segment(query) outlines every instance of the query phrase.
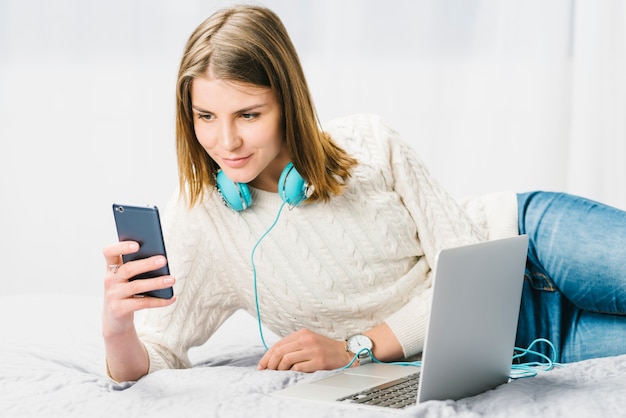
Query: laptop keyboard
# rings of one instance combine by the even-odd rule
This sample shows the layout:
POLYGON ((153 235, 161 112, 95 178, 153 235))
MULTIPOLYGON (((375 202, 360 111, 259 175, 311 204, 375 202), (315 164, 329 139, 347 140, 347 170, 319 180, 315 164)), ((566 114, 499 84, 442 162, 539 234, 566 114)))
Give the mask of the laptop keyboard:
POLYGON ((396 380, 356 393, 338 399, 337 401, 380 406, 400 409, 409 406, 416 404, 417 390, 419 382, 420 371, 396 380))

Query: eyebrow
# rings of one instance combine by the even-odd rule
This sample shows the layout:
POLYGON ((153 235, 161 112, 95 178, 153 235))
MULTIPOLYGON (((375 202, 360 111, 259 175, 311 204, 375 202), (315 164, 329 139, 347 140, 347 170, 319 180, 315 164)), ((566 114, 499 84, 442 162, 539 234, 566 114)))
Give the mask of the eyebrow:
MULTIPOLYGON (((237 114, 246 113, 259 108, 266 107, 268 103, 258 103, 260 104, 255 104, 238 110, 234 112, 233 113, 233 114, 237 114)), ((192 105, 192 110, 193 110, 199 113, 213 113, 213 112, 198 107, 194 105, 192 105)))

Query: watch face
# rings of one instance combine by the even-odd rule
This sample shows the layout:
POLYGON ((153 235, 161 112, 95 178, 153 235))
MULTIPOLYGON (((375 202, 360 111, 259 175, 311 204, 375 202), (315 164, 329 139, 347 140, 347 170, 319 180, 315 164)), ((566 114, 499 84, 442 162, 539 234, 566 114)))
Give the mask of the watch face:
POLYGON ((372 342, 370 338, 362 334, 358 334, 353 336, 348 339, 347 343, 347 347, 349 351, 355 354, 359 353, 362 349, 367 349, 372 350, 372 342))

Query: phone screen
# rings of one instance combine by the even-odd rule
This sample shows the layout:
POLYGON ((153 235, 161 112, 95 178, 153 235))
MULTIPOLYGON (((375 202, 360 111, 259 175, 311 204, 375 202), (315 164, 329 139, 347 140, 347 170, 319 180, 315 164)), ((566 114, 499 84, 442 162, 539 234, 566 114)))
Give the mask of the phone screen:
MULTIPOLYGON (((156 255, 162 255, 167 257, 165 247, 160 221, 158 208, 155 206, 135 206, 129 205, 113 204, 113 210, 117 231, 118 237, 120 241, 137 241, 140 247, 138 252, 122 256, 125 262, 146 258, 156 255)), ((131 280, 151 278, 170 274, 168 264, 156 270, 155 270, 135 276, 131 280)), ((168 299, 173 297, 173 288, 169 288, 156 290, 140 294, 143 296, 150 296, 168 299)))

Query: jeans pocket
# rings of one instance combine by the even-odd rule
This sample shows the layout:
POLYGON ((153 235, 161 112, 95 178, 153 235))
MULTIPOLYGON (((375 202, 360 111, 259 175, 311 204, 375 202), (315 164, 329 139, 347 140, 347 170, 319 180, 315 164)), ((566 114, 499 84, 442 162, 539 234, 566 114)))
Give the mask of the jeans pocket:
POLYGON ((548 276, 541 272, 535 271, 531 271, 526 269, 524 276, 524 280, 528 283, 533 290, 536 290, 548 292, 555 292, 558 290, 555 285, 548 276))

